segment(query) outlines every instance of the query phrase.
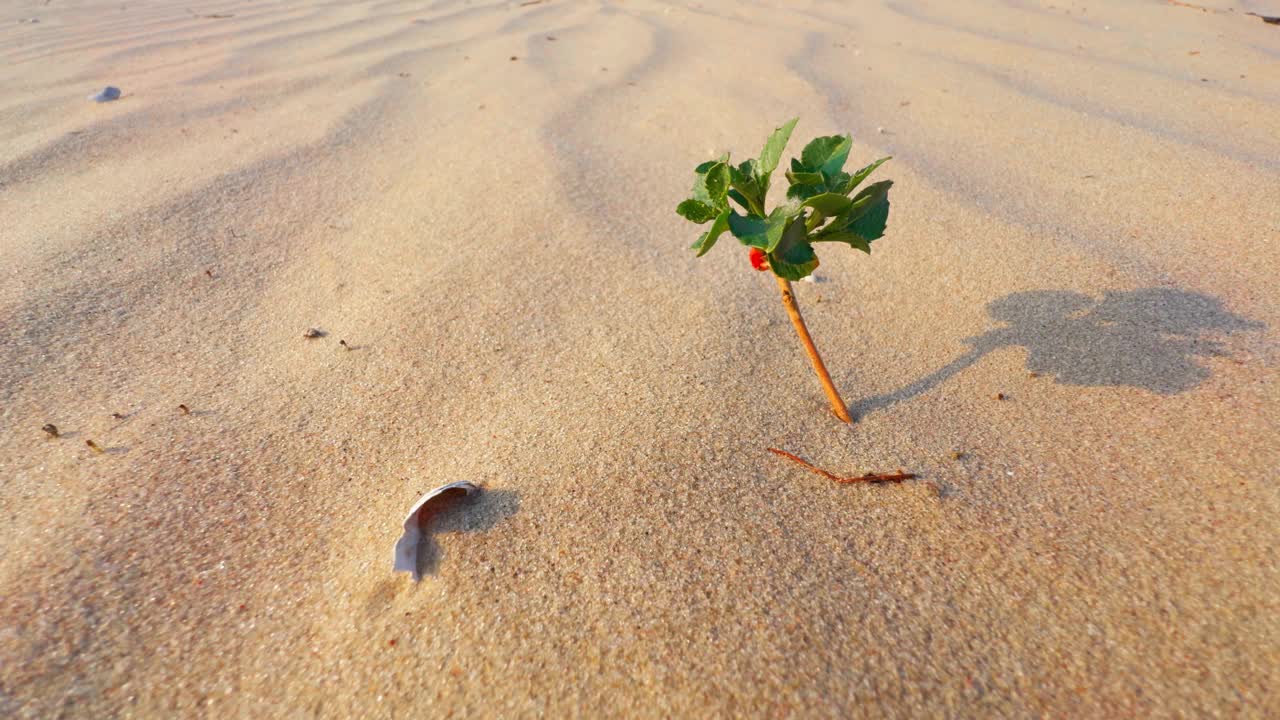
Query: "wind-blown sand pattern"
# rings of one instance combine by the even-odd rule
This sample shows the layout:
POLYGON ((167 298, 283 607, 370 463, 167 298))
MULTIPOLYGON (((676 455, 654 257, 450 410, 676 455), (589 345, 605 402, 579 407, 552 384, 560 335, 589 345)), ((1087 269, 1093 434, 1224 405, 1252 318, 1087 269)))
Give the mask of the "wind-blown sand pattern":
POLYGON ((1244 13, 1280 14, 1272 3, 1058 2, 662 2, 658 0, 491 2, 13 0, 0 13, 0 716, 741 716, 1275 716, 1280 713, 1280 473, 1280 301, 1280 30, 1244 13), (769 278, 749 270, 745 251, 729 239, 700 261, 686 248, 698 233, 673 213, 697 163, 726 150, 748 157, 773 127, 800 114, 796 139, 852 131, 855 165, 892 153, 877 176, 896 180, 889 231, 871 256, 827 249, 817 285, 796 285, 811 329, 858 422, 849 428, 831 417, 769 278), (432 523, 423 583, 390 573, 390 554, 406 510, 426 489, 459 479, 486 487, 432 523), (835 485, 765 451, 773 445, 843 475, 908 468, 921 479, 893 485, 835 485), (124 96, 105 105, 85 99, 110 83, 124 96))

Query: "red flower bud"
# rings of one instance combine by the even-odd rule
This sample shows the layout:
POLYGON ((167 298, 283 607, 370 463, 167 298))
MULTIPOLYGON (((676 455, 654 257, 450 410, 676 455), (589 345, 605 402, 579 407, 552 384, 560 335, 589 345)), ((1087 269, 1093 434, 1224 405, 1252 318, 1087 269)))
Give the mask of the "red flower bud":
POLYGON ((758 271, 763 271, 768 269, 768 264, 767 255, 759 248, 752 247, 749 252, 749 259, 753 268, 758 271))

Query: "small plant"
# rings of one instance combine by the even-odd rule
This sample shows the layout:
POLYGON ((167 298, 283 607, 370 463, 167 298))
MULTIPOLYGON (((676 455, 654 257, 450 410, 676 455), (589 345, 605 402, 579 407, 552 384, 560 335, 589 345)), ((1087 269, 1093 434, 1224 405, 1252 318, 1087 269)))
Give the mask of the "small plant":
POLYGON ((789 183, 786 202, 766 212, 765 205, 772 178, 798 118, 774 130, 758 157, 733 166, 727 154, 697 166, 692 196, 678 205, 676 213, 697 224, 712 224, 692 245, 699 257, 707 253, 726 231, 749 248, 749 261, 756 270, 771 270, 781 290, 783 302, 837 416, 846 423, 853 421, 830 377, 802 318, 789 282, 807 277, 820 265, 813 243, 824 242, 841 243, 870 254, 870 243, 884 235, 889 211, 888 193, 893 181, 871 183, 854 194, 863 181, 889 158, 881 158, 850 175, 843 170, 853 142, 849 135, 817 137, 806 145, 798 159, 793 159, 785 175, 789 183))

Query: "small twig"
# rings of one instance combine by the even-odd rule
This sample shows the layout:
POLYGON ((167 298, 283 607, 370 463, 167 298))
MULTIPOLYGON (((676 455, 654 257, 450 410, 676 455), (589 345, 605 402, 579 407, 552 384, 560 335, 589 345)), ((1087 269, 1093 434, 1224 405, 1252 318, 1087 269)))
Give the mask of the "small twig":
POLYGON ((819 468, 791 453, 771 447, 767 451, 788 459, 823 477, 842 484, 849 484, 861 482, 877 483, 888 482, 896 482, 916 478, 915 474, 902 471, 894 473, 869 473, 859 476, 843 477, 819 468))

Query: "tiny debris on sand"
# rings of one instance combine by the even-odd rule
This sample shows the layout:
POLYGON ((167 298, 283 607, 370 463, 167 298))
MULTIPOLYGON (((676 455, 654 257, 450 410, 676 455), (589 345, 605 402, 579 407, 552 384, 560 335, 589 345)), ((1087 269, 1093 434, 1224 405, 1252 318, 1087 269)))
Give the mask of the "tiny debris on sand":
POLYGON ((54 424, 51 423, 43 425, 42 430, 50 436, 55 438, 59 436, 59 430, 54 424))
POLYGON ((323 337, 327 334, 325 332, 317 328, 310 328, 304 332, 303 337, 307 339, 314 339, 323 337))

